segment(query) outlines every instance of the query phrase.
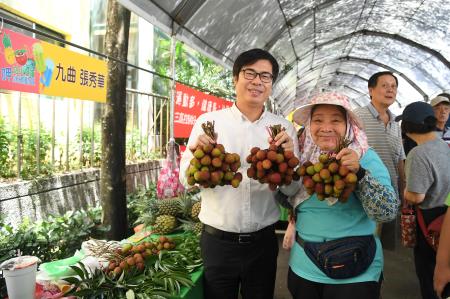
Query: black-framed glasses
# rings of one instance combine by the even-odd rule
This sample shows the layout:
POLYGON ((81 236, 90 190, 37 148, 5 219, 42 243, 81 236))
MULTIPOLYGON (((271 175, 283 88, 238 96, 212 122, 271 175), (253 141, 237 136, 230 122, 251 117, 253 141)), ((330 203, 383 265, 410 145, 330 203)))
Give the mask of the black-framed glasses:
POLYGON ((248 80, 252 80, 259 76, 260 80, 265 83, 271 83, 273 80, 273 76, 271 73, 267 72, 263 72, 259 73, 254 70, 249 68, 250 69, 244 69, 240 70, 244 73, 244 78, 248 80))

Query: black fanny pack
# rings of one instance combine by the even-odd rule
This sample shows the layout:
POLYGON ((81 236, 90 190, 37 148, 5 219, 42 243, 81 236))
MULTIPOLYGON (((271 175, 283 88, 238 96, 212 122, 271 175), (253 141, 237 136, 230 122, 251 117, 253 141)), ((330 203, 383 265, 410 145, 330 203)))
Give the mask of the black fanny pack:
POLYGON ((306 254, 313 263, 325 274, 329 277, 335 279, 343 279, 357 276, 366 271, 373 261, 376 250, 376 243, 373 235, 347 237, 325 242, 306 242, 296 233, 296 240, 299 245, 303 247, 306 254))

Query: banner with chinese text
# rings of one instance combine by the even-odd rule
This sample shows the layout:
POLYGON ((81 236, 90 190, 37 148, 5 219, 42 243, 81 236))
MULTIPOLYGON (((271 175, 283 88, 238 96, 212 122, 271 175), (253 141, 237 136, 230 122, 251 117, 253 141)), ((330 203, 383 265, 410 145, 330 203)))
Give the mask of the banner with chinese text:
POLYGON ((199 116, 204 113, 223 109, 232 106, 233 102, 207 94, 201 92, 176 82, 176 90, 174 108, 174 136, 178 138, 188 138, 195 122, 198 117, 199 116))
POLYGON ((107 66, 106 62, 65 49, 61 47, 44 42, 4 28, 0 36, 0 89, 12 90, 56 96, 105 102, 106 98, 107 78, 107 66))

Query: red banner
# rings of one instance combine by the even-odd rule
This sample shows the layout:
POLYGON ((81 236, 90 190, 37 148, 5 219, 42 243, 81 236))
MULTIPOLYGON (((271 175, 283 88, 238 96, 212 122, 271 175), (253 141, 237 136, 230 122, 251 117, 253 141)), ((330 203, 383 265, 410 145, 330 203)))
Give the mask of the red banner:
POLYGON ((107 66, 106 62, 42 41, 33 38, 4 28, 0 33, 0 89, 12 90, 61 97, 65 97, 106 102, 107 78, 107 66))
POLYGON ((201 92, 176 82, 176 89, 174 111, 174 137, 181 138, 188 138, 195 122, 200 115, 204 113, 223 109, 232 106, 233 102, 207 94, 201 92))

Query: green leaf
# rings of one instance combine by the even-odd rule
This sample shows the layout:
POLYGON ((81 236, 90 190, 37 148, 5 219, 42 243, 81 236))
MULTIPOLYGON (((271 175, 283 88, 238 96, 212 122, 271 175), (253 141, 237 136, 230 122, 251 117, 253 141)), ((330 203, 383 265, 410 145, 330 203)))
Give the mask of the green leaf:
MULTIPOLYGON (((86 278, 84 274, 84 271, 79 267, 75 265, 71 265, 70 268, 75 271, 77 275, 82 279, 80 280, 84 280, 86 278)), ((82 266, 81 262, 80 263, 82 266)))
POLYGON ((64 280, 65 281, 69 283, 70 284, 74 284, 76 285, 81 282, 81 280, 75 277, 65 277, 64 280))

